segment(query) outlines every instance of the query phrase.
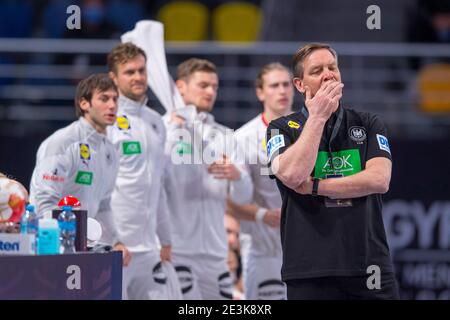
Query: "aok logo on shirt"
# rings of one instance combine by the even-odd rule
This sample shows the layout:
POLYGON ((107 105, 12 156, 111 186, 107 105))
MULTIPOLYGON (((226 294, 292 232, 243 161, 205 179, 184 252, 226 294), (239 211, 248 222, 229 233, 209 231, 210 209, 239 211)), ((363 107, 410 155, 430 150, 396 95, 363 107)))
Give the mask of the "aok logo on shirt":
POLYGON ((93 180, 93 173, 91 172, 82 171, 78 171, 75 179, 75 183, 80 184, 87 185, 91 185, 93 180))
POLYGON ((182 155, 186 154, 187 155, 193 154, 192 153, 192 146, 190 143, 182 142, 184 141, 179 141, 177 144, 176 150, 177 154, 182 155))
POLYGON ((347 149, 349 150, 344 150, 332 152, 332 159, 328 152, 322 151, 319 152, 317 158, 315 166, 314 176, 317 178, 325 178, 329 175, 334 175, 338 174, 343 176, 347 176, 352 175, 361 171, 361 161, 359 151, 358 149, 347 149))
POLYGON ((126 155, 142 154, 140 143, 137 141, 126 141, 128 142, 123 142, 122 149, 123 147, 123 154, 126 155))

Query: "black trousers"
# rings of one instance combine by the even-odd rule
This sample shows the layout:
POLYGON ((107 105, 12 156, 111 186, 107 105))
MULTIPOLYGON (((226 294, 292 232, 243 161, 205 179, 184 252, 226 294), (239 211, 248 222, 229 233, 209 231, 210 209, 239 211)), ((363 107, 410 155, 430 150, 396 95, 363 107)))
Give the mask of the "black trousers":
POLYGON ((334 277, 328 277, 288 280, 286 281, 287 291, 287 300, 368 300, 372 299, 389 300, 399 299, 397 284, 394 274, 382 274, 380 281, 380 289, 369 289, 367 285, 368 276, 334 277))

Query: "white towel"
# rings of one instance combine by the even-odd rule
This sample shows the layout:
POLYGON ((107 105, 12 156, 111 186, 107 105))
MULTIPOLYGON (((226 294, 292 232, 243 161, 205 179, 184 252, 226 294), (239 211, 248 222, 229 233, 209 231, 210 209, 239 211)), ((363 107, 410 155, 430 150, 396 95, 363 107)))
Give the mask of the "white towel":
POLYGON ((167 276, 167 282, 168 288, 169 300, 183 300, 183 297, 177 273, 172 263, 166 261, 162 263, 163 267, 167 276))
POLYGON ((136 23, 135 28, 131 31, 125 33, 121 37, 121 42, 130 42, 143 49, 147 56, 148 84, 167 112, 184 108, 185 105, 179 92, 172 78, 168 72, 164 46, 164 31, 163 24, 159 22, 150 20, 143 20, 136 23))

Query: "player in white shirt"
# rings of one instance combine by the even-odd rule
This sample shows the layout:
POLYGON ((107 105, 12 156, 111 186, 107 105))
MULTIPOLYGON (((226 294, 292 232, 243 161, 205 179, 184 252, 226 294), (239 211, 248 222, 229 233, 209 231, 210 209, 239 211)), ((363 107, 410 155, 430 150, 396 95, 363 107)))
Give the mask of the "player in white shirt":
POLYGON ((228 248, 224 220, 227 195, 240 204, 248 203, 251 197, 251 184, 248 174, 242 172, 233 162, 234 153, 231 147, 227 149, 227 138, 235 139, 225 126, 218 124, 210 113, 216 100, 218 85, 218 78, 216 67, 210 61, 192 58, 178 65, 176 84, 186 105, 195 105, 191 117, 182 118, 175 113, 169 114, 165 118, 168 133, 166 152, 172 158, 174 174, 177 180, 178 210, 171 211, 171 219, 173 230, 173 261, 179 276, 184 298, 189 299, 232 299, 232 283, 227 265, 228 248), (211 164, 206 159, 206 152, 211 158, 211 164))
POLYGON ((258 99, 263 105, 263 112, 236 131, 236 139, 238 143, 245 152, 241 154, 244 158, 245 169, 251 177, 253 185, 253 195, 252 204, 243 206, 238 205, 230 201, 227 209, 227 213, 241 220, 241 238, 243 233, 251 236, 250 245, 241 245, 242 259, 244 266, 244 291, 246 298, 251 300, 262 299, 268 300, 273 299, 286 299, 285 285, 281 280, 282 253, 279 227, 280 221, 281 197, 274 180, 270 179, 267 171, 266 130, 269 122, 282 116, 289 115, 292 111, 293 93, 292 76, 289 70, 279 63, 270 63, 261 69, 256 80, 256 94, 258 99))
POLYGON ((168 299, 167 278, 161 262, 171 260, 171 241, 170 226, 166 198, 162 184, 166 174, 164 150, 166 135, 165 128, 160 115, 146 106, 147 81, 146 56, 143 50, 131 43, 124 43, 115 47, 108 56, 109 75, 114 81, 119 91, 117 123, 108 130, 108 135, 113 143, 119 156, 119 170, 111 202, 113 214, 120 239, 128 246, 133 258, 130 265, 123 270, 123 299, 168 299))
POLYGON ((101 223, 103 230, 103 237, 101 241, 114 245, 115 249, 123 251, 124 265, 128 264, 130 260, 130 254, 118 236, 113 221, 110 203, 111 193, 114 187, 118 166, 118 160, 113 146, 106 136, 106 128, 115 123, 117 108, 117 89, 107 74, 95 74, 79 82, 77 88, 75 101, 76 107, 76 113, 79 119, 68 126, 57 131, 45 140, 40 146, 37 153, 36 163, 31 180, 30 193, 30 203, 34 204, 38 213, 42 214, 57 207, 58 202, 63 196, 70 195, 77 197, 81 204, 83 209, 87 210, 89 217, 95 218, 101 223))

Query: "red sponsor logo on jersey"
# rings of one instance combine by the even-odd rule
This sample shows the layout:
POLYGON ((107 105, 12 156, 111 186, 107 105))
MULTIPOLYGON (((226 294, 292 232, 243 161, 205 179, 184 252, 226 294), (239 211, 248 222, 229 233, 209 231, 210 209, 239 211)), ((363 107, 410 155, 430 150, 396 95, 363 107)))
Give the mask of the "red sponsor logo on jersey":
POLYGON ((58 182, 64 182, 64 177, 59 176, 55 175, 43 174, 43 180, 47 181, 58 182))

